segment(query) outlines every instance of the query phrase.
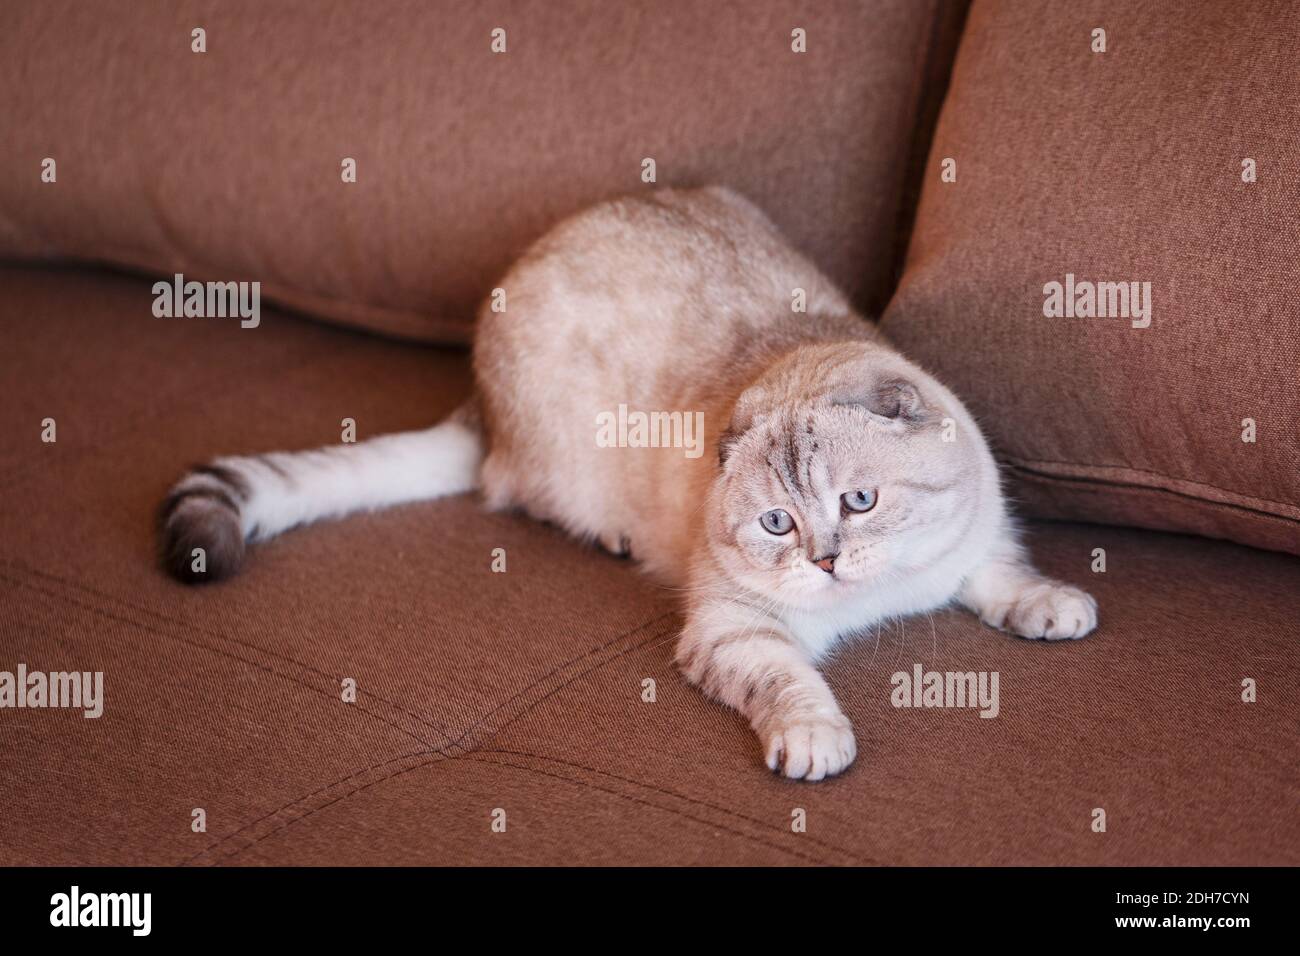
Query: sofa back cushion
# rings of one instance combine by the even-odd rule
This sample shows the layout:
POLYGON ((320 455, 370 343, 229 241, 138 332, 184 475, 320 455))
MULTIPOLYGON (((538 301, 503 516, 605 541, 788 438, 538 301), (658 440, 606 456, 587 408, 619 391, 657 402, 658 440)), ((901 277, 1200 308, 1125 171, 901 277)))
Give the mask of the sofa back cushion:
POLYGON ((1025 509, 1039 516, 1091 520, 1203 534, 1300 554, 1300 117, 1300 6, 1281 0, 1235 5, 1206 0, 1173 6, 1084 2, 1052 6, 976 2, 972 7, 930 156, 905 273, 883 323, 888 336, 967 399, 998 449, 1025 509))
POLYGON ((832 0, 811 5, 790 0, 679 0, 655 5, 574 0, 540 3, 453 0, 358 3, 353 0, 178 2, 33 0, 8 4, 0 37, 0 107, 6 120, 0 154, 0 257, 96 260, 189 279, 261 281, 263 295, 298 310, 403 336, 442 341, 466 341, 475 307, 524 247, 561 217, 601 198, 654 187, 642 179, 649 158, 659 185, 726 183, 751 196, 866 309, 882 307, 894 282, 905 171, 932 86, 924 81, 946 29, 964 13, 963 4, 936 0, 832 0), (41 181, 45 158, 55 159, 56 182, 41 181), (343 182, 345 159, 355 160, 356 182, 343 182), (194 52, 196 29, 202 29, 206 52, 194 52))

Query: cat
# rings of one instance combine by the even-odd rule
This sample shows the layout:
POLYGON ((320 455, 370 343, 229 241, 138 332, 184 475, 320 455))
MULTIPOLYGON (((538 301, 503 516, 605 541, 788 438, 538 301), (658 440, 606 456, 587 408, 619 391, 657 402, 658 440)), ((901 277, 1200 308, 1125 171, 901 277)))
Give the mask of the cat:
POLYGON ((687 680, 748 719, 768 768, 789 778, 819 780, 843 771, 856 758, 855 734, 815 663, 835 642, 892 619, 960 603, 990 625, 1026 638, 1080 638, 1096 628, 1098 606, 1085 591, 1041 576, 1027 560, 1001 489, 997 467, 975 420, 948 389, 897 353, 755 205, 727 188, 711 187, 605 201, 560 223, 533 245, 500 282, 507 307, 480 309, 474 340, 475 397, 434 428, 305 452, 222 458, 189 472, 173 489, 161 512, 165 563, 183 581, 217 580, 237 570, 247 545, 303 523, 348 512, 479 490, 488 509, 517 509, 640 562, 652 577, 684 595, 684 626, 674 658, 687 680), (706 453, 692 456, 675 447, 606 447, 596 441, 597 421, 619 407, 704 417, 706 453), (194 548, 205 549, 206 570, 195 571, 194 548))

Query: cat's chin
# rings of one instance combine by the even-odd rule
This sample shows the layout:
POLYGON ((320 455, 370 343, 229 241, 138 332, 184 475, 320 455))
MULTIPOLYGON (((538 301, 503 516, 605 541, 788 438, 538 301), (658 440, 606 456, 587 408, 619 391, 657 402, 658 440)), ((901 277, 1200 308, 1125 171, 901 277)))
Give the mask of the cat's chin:
POLYGON ((882 573, 872 573, 862 576, 828 578, 824 581, 810 582, 803 588, 786 590, 782 596, 786 604, 805 611, 820 612, 825 611, 829 612, 844 606, 854 606, 877 595, 891 587, 893 576, 882 573))
POLYGON ((758 582, 742 579, 734 581, 735 586, 752 594, 759 601, 805 612, 817 612, 831 610, 844 603, 854 601, 871 588, 871 581, 854 581, 827 577, 824 581, 809 582, 803 581, 791 582, 782 587, 774 588, 761 586, 758 582))
POLYGON ((796 595, 787 603, 802 610, 809 611, 820 611, 829 610, 855 598, 863 592, 864 588, 851 582, 841 581, 828 581, 825 585, 809 588, 796 595))

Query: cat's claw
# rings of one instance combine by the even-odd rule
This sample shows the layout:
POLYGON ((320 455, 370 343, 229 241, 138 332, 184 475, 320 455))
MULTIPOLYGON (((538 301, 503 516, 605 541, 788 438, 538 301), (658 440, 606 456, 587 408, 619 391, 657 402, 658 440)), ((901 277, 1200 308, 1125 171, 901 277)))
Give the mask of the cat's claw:
POLYGON ((1001 621, 989 622, 1022 638, 1052 640, 1077 639, 1085 636, 1096 628, 1098 620, 1097 601, 1079 588, 1053 581, 1043 581, 1021 593, 1013 604, 1000 610, 1001 621))
POLYGON ((598 540, 602 549, 614 556, 624 558, 631 557, 631 540, 626 534, 603 534, 598 536, 598 540))
POLYGON ((856 740, 850 723, 842 714, 830 718, 819 716, 794 717, 776 726, 764 736, 766 765, 773 771, 791 779, 817 781, 840 773, 852 763, 856 755, 856 740))

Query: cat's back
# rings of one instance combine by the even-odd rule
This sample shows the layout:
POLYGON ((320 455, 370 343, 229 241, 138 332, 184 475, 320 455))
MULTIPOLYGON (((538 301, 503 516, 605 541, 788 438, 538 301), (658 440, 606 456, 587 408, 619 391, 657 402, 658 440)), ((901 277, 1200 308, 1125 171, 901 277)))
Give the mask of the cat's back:
POLYGON ((490 301, 480 313, 476 336, 476 366, 483 374, 523 374, 520 363, 562 362, 570 372, 612 376, 632 384, 663 362, 686 374, 715 366, 734 353, 736 342, 762 334, 763 328, 790 320, 794 298, 801 297, 808 312, 844 313, 851 310, 841 293, 805 258, 795 250, 757 207, 729 188, 714 186, 687 190, 667 189, 603 202, 562 221, 527 251, 503 278, 504 309, 494 310, 490 301))

